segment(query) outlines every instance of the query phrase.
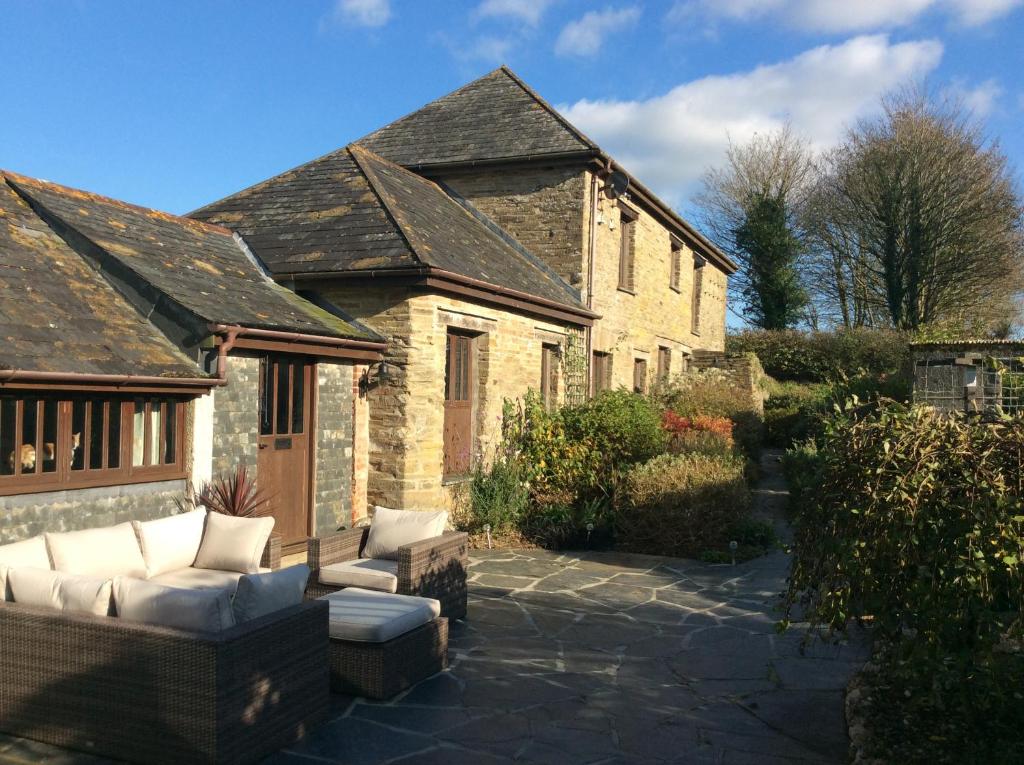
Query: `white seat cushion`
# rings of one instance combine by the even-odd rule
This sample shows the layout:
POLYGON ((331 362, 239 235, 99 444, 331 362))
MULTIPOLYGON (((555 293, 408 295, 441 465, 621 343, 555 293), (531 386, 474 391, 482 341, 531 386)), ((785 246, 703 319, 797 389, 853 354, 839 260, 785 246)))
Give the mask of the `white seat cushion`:
POLYGON ((8 567, 27 567, 39 569, 51 569, 51 564, 44 537, 40 535, 23 541, 0 546, 0 599, 11 600, 12 598, 7 582, 8 567))
POLYGON ((410 510, 399 510, 376 506, 367 539, 362 555, 366 558, 385 559, 398 559, 398 547, 441 535, 444 531, 448 516, 447 511, 437 511, 433 512, 410 510))
POLYGON ((194 563, 195 568, 215 569, 226 571, 237 571, 244 574, 254 574, 259 572, 261 558, 274 525, 274 517, 237 517, 211 512, 207 514, 205 529, 200 547, 194 563))
POLYGON ((320 597, 329 603, 329 634, 333 639, 374 643, 383 643, 409 632, 436 619, 440 614, 440 602, 434 599, 384 593, 358 588, 348 588, 320 597))
POLYGON ((28 605, 54 608, 66 612, 88 613, 102 616, 109 615, 111 608, 112 581, 66 574, 48 569, 18 567, 9 569, 9 583, 16 603, 28 605))
POLYGON ((149 578, 168 572, 192 566, 196 558, 202 540, 206 515, 206 508, 145 522, 133 521, 133 526, 138 538, 149 578))
POLYGON ((310 572, 309 566, 302 564, 266 573, 242 576, 239 581, 232 604, 236 623, 241 623, 302 603, 310 572))
POLYGON ((235 592, 238 582, 244 575, 236 571, 227 571, 212 569, 201 569, 189 567, 165 573, 153 578, 152 581, 161 585, 189 589, 217 589, 226 590, 231 595, 235 592))
POLYGON ((319 569, 319 580, 321 584, 343 587, 359 587, 382 592, 393 593, 397 592, 398 580, 397 576, 398 564, 397 560, 377 559, 358 559, 325 566, 319 569))
POLYGON ((122 576, 145 579, 147 575, 146 565, 132 523, 126 522, 110 527, 98 528, 72 532, 45 534, 46 542, 55 570, 71 574, 106 579, 122 576))
POLYGON ((118 576, 113 583, 113 596, 118 617, 127 620, 197 632, 217 632, 235 625, 229 593, 222 589, 186 589, 161 585, 156 582, 118 576))

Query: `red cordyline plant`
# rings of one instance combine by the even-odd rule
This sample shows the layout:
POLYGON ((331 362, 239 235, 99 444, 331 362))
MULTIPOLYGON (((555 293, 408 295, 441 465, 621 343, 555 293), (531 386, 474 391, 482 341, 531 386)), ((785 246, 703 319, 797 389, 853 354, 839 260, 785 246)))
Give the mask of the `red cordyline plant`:
POLYGON ((255 517, 266 515, 269 509, 269 498, 257 487, 255 479, 249 475, 246 466, 240 465, 235 468, 234 473, 222 474, 203 484, 200 490, 194 494, 193 502, 195 506, 204 505, 209 511, 237 517, 255 517))

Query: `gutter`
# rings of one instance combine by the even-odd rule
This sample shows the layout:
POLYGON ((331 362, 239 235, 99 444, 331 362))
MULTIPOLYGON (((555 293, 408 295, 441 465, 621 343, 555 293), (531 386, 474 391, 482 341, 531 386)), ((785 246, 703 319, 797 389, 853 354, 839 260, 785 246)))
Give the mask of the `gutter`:
POLYGON ((150 386, 154 385, 208 388, 225 384, 227 380, 216 378, 185 378, 150 376, 41 372, 10 370, 0 370, 0 385, 13 381, 42 383, 65 382, 116 386, 120 387, 133 385, 150 386))
POLYGON ((218 376, 221 376, 221 365, 222 359, 240 336, 287 342, 305 343, 318 345, 361 350, 382 352, 386 350, 386 342, 363 341, 309 334, 243 327, 238 325, 211 324, 207 326, 213 333, 227 333, 227 339, 218 346, 218 376))

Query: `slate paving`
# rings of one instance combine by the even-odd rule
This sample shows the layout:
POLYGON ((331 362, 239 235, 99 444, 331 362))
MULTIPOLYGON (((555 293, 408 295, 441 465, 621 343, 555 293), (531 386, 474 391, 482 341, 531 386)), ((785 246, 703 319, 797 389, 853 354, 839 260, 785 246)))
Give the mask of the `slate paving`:
MULTIPOLYGON (((813 644, 803 651, 800 627, 779 636, 774 628, 790 559, 782 550, 736 566, 620 553, 500 550, 472 553, 468 620, 451 625, 450 668, 386 703, 335 696, 331 721, 313 731, 303 742, 266 760, 267 765, 342 763, 346 765, 530 763, 560 765, 625 765, 633 763, 718 763, 723 765, 846 762, 848 745, 842 712, 844 688, 850 676, 867 660, 868 646, 863 638, 837 645, 813 644)), ((15 739, 0 739, 0 763, 87 761, 60 750, 15 739)), ((758 512, 787 534, 780 507, 785 495, 770 452, 758 495, 758 512)))

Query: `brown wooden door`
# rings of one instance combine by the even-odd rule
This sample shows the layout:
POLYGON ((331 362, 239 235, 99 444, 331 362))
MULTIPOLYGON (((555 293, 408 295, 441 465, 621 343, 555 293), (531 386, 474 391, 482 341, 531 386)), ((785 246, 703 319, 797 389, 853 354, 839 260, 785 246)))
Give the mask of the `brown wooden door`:
POLYGON ((313 371, 312 363, 300 357, 271 356, 261 360, 260 381, 260 421, 259 425, 257 478, 261 489, 270 499, 270 512, 275 518, 275 531, 286 545, 306 540, 310 532, 311 447, 314 424, 311 420, 313 371))
POLYGON ((445 477, 465 476, 470 472, 472 464, 472 426, 475 385, 474 381, 475 367, 475 343, 473 337, 450 330, 447 336, 447 356, 445 378, 444 425, 443 442, 443 473, 445 477))

